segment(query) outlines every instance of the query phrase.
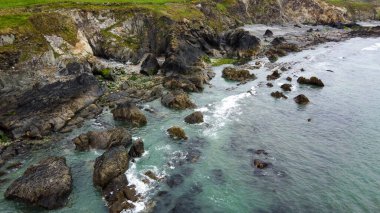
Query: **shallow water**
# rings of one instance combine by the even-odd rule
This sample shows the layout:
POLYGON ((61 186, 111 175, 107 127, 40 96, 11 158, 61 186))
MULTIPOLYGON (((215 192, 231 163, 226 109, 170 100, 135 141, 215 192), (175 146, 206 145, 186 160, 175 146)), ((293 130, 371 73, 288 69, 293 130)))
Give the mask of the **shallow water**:
MULTIPOLYGON (((201 94, 190 95, 205 115, 205 124, 197 125, 186 125, 182 119, 193 111, 173 111, 163 108, 158 100, 146 105, 157 110, 156 114, 147 113, 149 124, 145 128, 132 130, 133 136, 142 138, 146 145, 147 153, 127 171, 128 179, 135 184, 140 192, 156 201, 155 212, 255 212, 380 212, 380 169, 377 165, 380 151, 380 89, 377 85, 380 81, 380 38, 372 39, 355 38, 344 42, 324 44, 316 48, 280 58, 279 63, 290 63, 291 69, 283 73, 281 78, 273 82, 275 88, 268 88, 262 83, 270 72, 265 68, 251 71, 258 76, 257 80, 238 87, 235 83, 227 82, 220 77, 223 66, 214 68, 217 75, 212 81, 212 87, 208 88, 201 94), (154 183, 148 186, 142 183, 143 173, 148 170, 153 170, 160 175, 180 174, 185 178, 181 185, 171 188, 164 183, 154 183), (285 94, 290 98, 286 100, 275 100, 269 95, 273 91, 279 90, 287 75, 293 77, 294 91, 285 94), (164 131, 173 125, 178 125, 184 128, 190 139, 186 142, 175 142, 169 139, 164 131), (325 87, 321 89, 297 85, 295 76, 308 76, 316 75, 324 81, 325 87), (254 169, 251 165, 251 161, 256 158, 265 160, 272 163, 272 167, 265 170, 254 169), (292 98, 301 93, 307 95, 311 101, 309 105, 302 107, 296 105, 292 98), (269 152, 268 156, 254 154, 254 150, 263 149, 269 152), (186 160, 186 154, 199 159, 193 162, 186 160), (159 191, 169 191, 159 196, 153 196, 159 191)), ((72 169, 74 178, 74 189, 67 207, 53 212, 107 212, 106 208, 100 196, 100 192, 92 186, 92 171, 94 159, 102 152, 76 152, 70 140, 77 135, 92 129, 100 129, 124 125, 113 121, 110 111, 105 111, 98 119, 88 121, 84 127, 68 134, 66 138, 46 151, 35 151, 26 159, 22 168, 7 177, 13 179, 21 175, 28 165, 47 155, 65 155, 72 169)), ((0 212, 31 212, 30 208, 14 202, 5 200, 0 197, 0 212)), ((3 193, 10 182, 0 187, 0 193, 3 193)), ((144 208, 144 202, 136 204, 140 209, 144 208)), ((41 209, 33 209, 35 213, 41 209)))

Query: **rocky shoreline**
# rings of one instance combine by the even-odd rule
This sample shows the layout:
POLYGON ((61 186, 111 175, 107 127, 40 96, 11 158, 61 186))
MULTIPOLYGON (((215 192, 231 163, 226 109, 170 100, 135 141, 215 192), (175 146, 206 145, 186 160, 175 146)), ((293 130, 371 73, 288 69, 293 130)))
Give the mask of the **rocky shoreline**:
MULTIPOLYGON (((319 19, 314 23, 331 24, 322 30, 315 26, 294 25, 293 28, 308 27, 307 31, 297 34, 277 35, 269 30, 259 37, 231 22, 236 19, 227 16, 225 25, 219 31, 200 21, 184 19, 176 21, 166 17, 156 17, 142 13, 117 20, 115 14, 104 12, 95 12, 72 10, 55 12, 52 16, 61 16, 72 15, 73 19, 67 21, 77 27, 75 34, 77 38, 75 44, 57 35, 44 35, 50 47, 41 56, 22 61, 20 52, 14 50, 1 52, 0 83, 0 169, 5 169, 0 178, 16 166, 10 165, 10 160, 16 157, 21 158, 32 148, 42 146, 37 142, 57 138, 80 127, 85 121, 96 117, 106 108, 112 109, 113 118, 122 122, 129 128, 139 128, 149 123, 144 113, 155 113, 154 109, 142 109, 142 104, 158 99, 164 107, 174 110, 194 109, 197 103, 189 98, 188 93, 196 92, 201 93, 215 74, 210 71, 213 59, 231 58, 238 67, 225 69, 222 74, 225 79, 243 84, 256 78, 243 68, 253 59, 266 58, 271 62, 265 66, 273 67, 273 73, 267 76, 267 85, 286 71, 287 67, 278 67, 277 59, 290 53, 304 50, 325 42, 339 42, 355 37, 380 37, 380 27, 363 27, 353 24, 342 24, 343 17, 337 12, 329 23, 319 19), (129 40, 140 36, 137 46, 129 40), (120 41, 115 35, 126 39, 131 43, 125 44, 125 40, 120 41), (161 28, 154 27, 155 23, 160 23, 161 28)), ((119 212, 125 209, 134 209, 133 203, 141 198, 125 176, 129 162, 142 156, 144 152, 144 143, 139 138, 132 143, 132 137, 127 128, 117 128, 103 131, 92 131, 79 135, 73 141, 78 151, 87 151, 91 149, 104 150, 104 153, 95 160, 93 182, 102 192, 110 212, 119 212)), ((49 157, 28 168, 22 176, 11 184, 5 193, 5 198, 17 200, 50 209, 63 207, 70 194, 72 186, 71 172, 64 157, 49 157), (57 183, 42 187, 40 184, 48 179, 57 183), (24 193, 27 187, 31 189, 30 194, 24 193)), ((188 140, 185 131, 176 125, 167 130, 168 135, 175 140, 188 140)), ((323 87, 323 81, 315 77, 308 79, 300 77, 297 83, 323 87)), ((183 118, 189 124, 203 123, 203 116, 200 111, 183 118)), ((183 177, 174 175, 165 179, 170 188, 179 185, 183 177)), ((261 160, 254 159, 251 166, 261 170, 271 165, 261 160)), ((307 104, 310 100, 301 94, 293 99, 298 104, 307 104)), ((204 14, 219 17, 206 4, 202 9, 204 14)), ((278 91, 271 94, 274 98, 287 98, 282 92, 278 91)), ((199 157, 196 151, 187 160, 194 163, 199 157)), ((292 83, 280 87, 285 92, 292 91, 292 83)), ((150 172, 146 175, 153 181, 159 181, 155 173, 150 172)), ((19 40, 10 39, 11 45, 18 45, 19 40)), ((2 40, 13 37, 11 35, 1 35, 2 40)), ((259 151, 258 155, 265 155, 265 151, 259 151)))

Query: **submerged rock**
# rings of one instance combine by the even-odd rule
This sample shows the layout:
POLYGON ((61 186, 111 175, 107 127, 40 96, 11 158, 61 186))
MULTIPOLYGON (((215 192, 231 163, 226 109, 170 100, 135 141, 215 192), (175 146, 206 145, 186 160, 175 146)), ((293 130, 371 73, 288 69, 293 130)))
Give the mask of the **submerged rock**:
POLYGON ((195 112, 185 117, 185 122, 191 124, 195 124, 204 122, 204 120, 202 112, 196 111, 198 112, 195 112))
POLYGON ((24 173, 23 176, 17 179, 9 186, 4 195, 6 199, 10 199, 17 200, 36 205, 49 209, 54 209, 62 207, 66 204, 68 196, 69 196, 72 190, 72 177, 70 169, 66 164, 66 159, 63 157, 49 157, 42 160, 35 165, 30 166, 24 173))
POLYGON ((171 176, 167 179, 167 183, 170 188, 171 188, 181 185, 184 181, 184 177, 180 174, 175 174, 171 176))
POLYGON ((140 73, 146 75, 150 76, 151 75, 155 75, 157 74, 159 69, 160 69, 160 66, 155 55, 153 54, 148 54, 146 58, 143 62, 141 66, 141 70, 140 73))
POLYGON ((145 152, 144 148, 144 144, 142 140, 141 139, 137 139, 133 144, 130 149, 128 154, 129 154, 130 157, 133 158, 141 157, 144 152, 145 152))
POLYGON ((283 92, 275 91, 277 92, 273 92, 272 91, 271 96, 278 99, 282 98, 286 99, 289 98, 282 93, 283 92))
POLYGON ((118 146, 116 147, 112 147, 100 156, 96 158, 94 167, 93 180, 94 185, 99 186, 103 188, 112 180, 120 175, 125 173, 128 168, 129 164, 129 159, 127 150, 122 146, 118 146))
POLYGON ((195 108, 196 106, 190 99, 188 95, 184 92, 176 91, 178 92, 169 92, 162 97, 161 99, 161 103, 166 107, 173 109, 181 110, 189 108, 195 108))
POLYGON ((281 88, 285 91, 291 91, 292 85, 290 84, 284 84, 280 86, 282 87, 281 88))
POLYGON ((316 86, 320 87, 324 87, 324 83, 318 78, 314 76, 309 79, 308 79, 304 77, 299 77, 297 81, 300 84, 304 84, 316 86))
POLYGON ((170 137, 176 140, 179 140, 184 139, 182 140, 186 140, 189 138, 186 135, 185 131, 182 128, 175 126, 172 127, 167 130, 167 131, 170 137))
POLYGON ((159 179, 156 174, 149 170, 150 171, 148 171, 143 174, 149 177, 149 178, 156 181, 159 180, 159 179))
POLYGON ((310 102, 309 100, 305 95, 301 94, 297 96, 294 98, 294 100, 297 104, 304 105, 308 104, 310 102))
POLYGON ((119 104, 116 109, 112 110, 113 116, 115 120, 119 120, 128 122, 131 126, 136 127, 141 127, 146 125, 147 123, 147 119, 144 114, 136 105, 129 103, 125 103, 123 104, 119 104))
POLYGON ((234 68, 230 67, 226 67, 222 72, 222 77, 228 80, 235 81, 244 81, 253 80, 256 78, 254 74, 249 74, 251 73, 247 70, 238 70, 234 68))
POLYGON ((122 128, 113 128, 115 129, 111 129, 103 131, 91 131, 85 134, 81 134, 81 135, 73 139, 73 141, 76 147, 76 150, 83 151, 91 149, 89 148, 98 149, 107 149, 113 146, 117 146, 121 145, 125 147, 126 147, 131 144, 132 140, 132 138, 128 131, 122 128))

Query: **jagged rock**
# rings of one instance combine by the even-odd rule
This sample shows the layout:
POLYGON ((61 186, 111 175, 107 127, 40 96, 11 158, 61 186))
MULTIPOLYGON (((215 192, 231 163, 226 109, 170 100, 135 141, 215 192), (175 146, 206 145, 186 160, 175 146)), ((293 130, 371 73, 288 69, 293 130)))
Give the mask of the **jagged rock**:
POLYGON ((155 174, 151 171, 150 170, 146 172, 143 174, 149 177, 149 178, 156 181, 159 180, 159 179, 156 174, 155 174))
POLYGON ((179 140, 184 139, 182 140, 186 140, 189 138, 186 135, 185 131, 182 128, 175 126, 172 127, 167 130, 167 131, 170 137, 176 140, 179 140))
POLYGON ((133 158, 141 157, 144 152, 144 144, 142 140, 140 139, 139 139, 135 141, 131 147, 129 151, 129 155, 132 159, 133 158))
POLYGON ((156 75, 158 72, 160 68, 160 66, 155 55, 153 54, 148 54, 146 58, 143 62, 141 66, 141 70, 140 73, 146 75, 150 76, 151 75, 156 75))
POLYGON ((177 90, 181 89, 187 92, 199 92, 203 91, 204 87, 204 79, 200 76, 196 76, 188 78, 187 78, 180 76, 169 76, 171 77, 166 77, 163 84, 165 88, 172 90, 177 90))
POLYGON ((259 169, 264 169, 268 167, 269 165, 270 167, 270 163, 268 163, 258 159, 254 159, 252 163, 252 166, 259 169))
POLYGON ((125 173, 128 168, 129 164, 129 160, 128 153, 125 148, 126 147, 120 146, 112 147, 101 155, 102 156, 97 157, 95 163, 94 167, 93 180, 94 185, 102 187, 102 188, 108 185, 112 180, 120 175, 125 173))
POLYGON ((272 37, 274 35, 272 31, 268 29, 267 29, 264 34, 264 37, 272 37))
POLYGON ((230 67, 226 67, 222 72, 222 77, 228 80, 235 81, 244 81, 253 80, 256 78, 254 74, 249 74, 251 73, 247 70, 238 70, 234 68, 230 67))
POLYGON ((204 122, 203 116, 202 112, 196 111, 198 112, 195 112, 185 117, 185 122, 191 124, 195 124, 204 122))
POLYGON ((79 75, 83 73, 89 73, 91 70, 91 68, 89 64, 87 63, 73 62, 71 62, 67 64, 66 67, 60 70, 59 73, 61 75, 67 76, 72 75, 79 75))
POLYGON ((270 80, 274 80, 278 79, 281 75, 280 74, 276 69, 272 74, 267 76, 267 80, 270 81, 270 80))
POLYGON ((272 91, 271 96, 278 99, 281 98, 287 99, 287 95, 286 97, 282 92, 276 91, 277 92, 273 92, 272 91))
POLYGON ((318 78, 314 76, 309 79, 308 79, 304 77, 299 77, 297 81, 300 84, 304 84, 316 86, 320 87, 324 87, 324 83, 318 78))
POLYGON ((271 43, 274 47, 275 46, 285 43, 283 42, 287 42, 286 41, 284 37, 277 37, 273 39, 271 43))
POLYGON ((169 92, 162 97, 161 99, 161 103, 166 107, 173 109, 181 110, 189 108, 195 108, 196 106, 190 99, 188 95, 184 92, 176 91, 172 92, 169 92))
POLYGON ((52 132, 61 130, 72 117, 78 112, 91 104, 99 98, 103 93, 95 77, 85 73, 73 79, 61 82, 60 81, 35 89, 30 90, 17 97, 9 98, 3 97, 7 104, 0 108, 0 126, 9 133, 12 138, 28 137, 29 138, 39 138, 52 132))
POLYGON ((297 96, 294 98, 294 100, 297 104, 304 105, 309 103, 310 102, 309 100, 305 95, 301 94, 297 96))
POLYGON ((227 32, 224 37, 227 46, 237 53, 238 56, 243 57, 249 57, 253 55, 260 47, 260 39, 249 33, 249 32, 242 29, 236 29, 227 32))
POLYGON ((81 135, 73 139, 73 141, 76 147, 76 150, 83 151, 91 149, 89 148, 98 149, 108 149, 113 146, 117 146, 121 145, 125 147, 126 147, 132 143, 132 138, 128 131, 122 128, 113 128, 115 129, 111 129, 103 131, 91 131, 85 134, 81 134, 81 135))
POLYGON ((35 165, 30 166, 24 173, 23 176, 15 180, 8 188, 5 193, 5 198, 10 199, 17 200, 36 205, 49 209, 54 209, 62 207, 66 204, 68 196, 69 196, 72 190, 72 177, 70 169, 66 164, 66 161, 64 157, 49 157, 42 160, 35 165))
POLYGON ((281 88, 285 91, 291 91, 292 85, 290 84, 284 84, 280 86, 282 87, 281 88))
POLYGON ((147 124, 147 120, 144 114, 138 107, 133 104, 129 103, 123 103, 125 104, 120 104, 115 108, 117 109, 112 110, 113 116, 115 120, 119 120, 127 122, 132 126, 135 127, 141 127, 146 125, 147 124))

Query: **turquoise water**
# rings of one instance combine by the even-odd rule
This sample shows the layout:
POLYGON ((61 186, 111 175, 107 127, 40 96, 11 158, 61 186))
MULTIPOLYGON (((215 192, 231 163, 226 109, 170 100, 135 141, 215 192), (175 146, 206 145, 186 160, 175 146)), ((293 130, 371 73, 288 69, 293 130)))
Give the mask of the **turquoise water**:
MULTIPOLYGON (((173 111, 163 108, 158 100, 146 105, 157 110, 156 114, 147 113, 149 124, 144 128, 131 130, 134 137, 140 137, 145 141, 147 153, 127 171, 128 180, 137 185, 139 191, 155 202, 154 212, 357 212, 380 212, 380 168, 376 165, 380 158, 380 75, 380 38, 372 39, 355 38, 345 42, 324 44, 313 49, 290 55, 280 59, 278 63, 289 63, 292 68, 282 74, 281 78, 273 82, 275 88, 266 88, 265 79, 270 71, 264 67, 258 70, 251 70, 258 76, 257 80, 238 87, 233 83, 224 81, 221 77, 222 66, 214 68, 217 75, 211 82, 212 86, 200 94, 190 95, 205 115, 205 123, 200 125, 187 125, 182 119, 193 111, 173 111), (183 183, 171 188, 164 182, 147 185, 141 182, 145 170, 153 170, 160 176, 182 175, 183 183), (294 91, 285 94, 290 98, 286 100, 275 100, 269 95, 273 91, 279 90, 287 75, 293 77, 294 91), (173 125, 178 125, 184 128, 190 139, 184 143, 170 140, 164 131, 173 125), (323 89, 297 85, 295 76, 310 76, 315 75, 322 79, 326 85, 323 89), (251 161, 257 158, 270 162, 272 166, 264 171, 251 167, 251 161), (311 101, 309 105, 301 107, 295 104, 292 98, 301 93, 307 95, 311 101), (260 148, 270 153, 266 156, 253 153, 260 148), (187 160, 189 155, 198 159, 193 161, 187 160)), ((13 179, 21 175, 28 165, 49 154, 65 155, 72 169, 74 177, 74 188, 68 206, 54 212, 107 212, 106 208, 100 196, 100 192, 92 186, 92 170, 94 159, 102 153, 95 151, 82 153, 75 151, 70 139, 83 132, 123 125, 113 121, 109 111, 105 111, 98 119, 87 122, 85 126, 68 135, 46 151, 35 151, 24 161, 25 166, 7 177, 13 179)), ((32 209, 20 204, 0 198, 0 212, 40 212, 42 209, 32 209)), ((0 193, 4 192, 10 182, 0 187, 0 193)), ((136 204, 139 209, 144 208, 144 200, 136 204)))

